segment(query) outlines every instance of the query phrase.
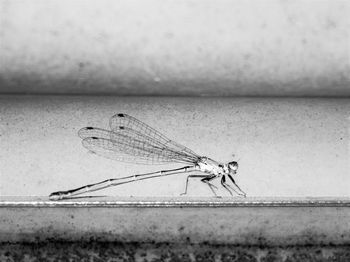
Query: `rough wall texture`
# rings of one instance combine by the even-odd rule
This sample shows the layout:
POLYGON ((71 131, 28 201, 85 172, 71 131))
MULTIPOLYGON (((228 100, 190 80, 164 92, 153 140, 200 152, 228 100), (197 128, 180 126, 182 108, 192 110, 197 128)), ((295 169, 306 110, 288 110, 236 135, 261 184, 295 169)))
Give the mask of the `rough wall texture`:
POLYGON ((89 0, 15 1, 0 0, 0 92, 11 93, 109 93, 121 95, 208 95, 337 96, 350 96, 349 18, 350 2, 346 0, 297 0, 293 1, 273 0, 262 1, 242 0, 175 0, 119 1, 107 0, 99 1, 89 0))
POLYGON ((84 243, 63 243, 47 242, 49 243, 25 244, 0 244, 0 261, 7 261, 88 261, 144 262, 240 262, 298 262, 302 261, 313 262, 322 262, 331 261, 346 262, 350 261, 350 246, 302 246, 286 247, 280 246, 272 247, 236 246, 224 245, 226 246, 204 244, 198 245, 192 245, 186 244, 176 245, 169 243, 155 243, 151 244, 133 243, 98 243, 94 242, 84 243))

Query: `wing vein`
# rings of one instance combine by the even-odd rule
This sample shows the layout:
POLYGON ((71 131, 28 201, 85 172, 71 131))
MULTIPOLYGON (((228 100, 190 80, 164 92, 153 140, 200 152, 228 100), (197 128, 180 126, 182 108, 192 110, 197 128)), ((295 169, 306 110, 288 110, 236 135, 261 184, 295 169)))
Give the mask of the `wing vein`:
POLYGON ((110 126, 111 130, 107 130, 93 127, 86 127, 81 129, 78 133, 82 140, 83 146, 92 152, 104 157, 120 161, 144 164, 162 164, 171 162, 192 163, 198 162, 199 156, 190 149, 175 142, 169 139, 161 133, 137 119, 126 114, 117 114, 110 118, 110 126))

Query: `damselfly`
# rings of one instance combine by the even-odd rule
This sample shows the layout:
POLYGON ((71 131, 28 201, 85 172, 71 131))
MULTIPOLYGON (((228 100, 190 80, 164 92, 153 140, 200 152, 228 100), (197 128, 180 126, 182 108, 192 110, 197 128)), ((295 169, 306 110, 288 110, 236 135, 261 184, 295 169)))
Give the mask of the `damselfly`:
POLYGON ((70 190, 54 192, 48 197, 52 200, 57 200, 71 197, 85 193, 100 190, 109 187, 147 179, 197 171, 201 174, 191 174, 187 176, 185 190, 182 195, 187 194, 188 183, 190 178, 200 178, 203 183, 207 184, 215 196, 218 197, 214 189, 218 188, 211 183, 214 179, 220 178, 221 185, 232 195, 235 193, 245 197, 246 195, 235 182, 233 175, 237 173, 238 165, 237 161, 232 161, 225 164, 219 163, 208 157, 198 155, 190 149, 171 140, 151 127, 133 117, 126 114, 117 114, 110 118, 110 130, 92 127, 86 127, 81 129, 78 133, 82 140, 82 145, 91 152, 109 159, 140 164, 155 164, 178 163, 186 164, 186 166, 180 168, 164 170, 148 173, 131 175, 125 177, 109 179, 96 183, 70 190), (227 184, 227 178, 231 181, 233 185, 227 184))

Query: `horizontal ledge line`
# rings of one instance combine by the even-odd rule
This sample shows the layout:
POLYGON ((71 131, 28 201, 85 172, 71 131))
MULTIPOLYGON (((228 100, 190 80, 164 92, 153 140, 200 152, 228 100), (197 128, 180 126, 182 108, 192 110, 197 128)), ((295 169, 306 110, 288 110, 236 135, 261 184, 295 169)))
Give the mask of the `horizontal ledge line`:
POLYGON ((99 97, 104 96, 108 97, 112 96, 117 97, 137 97, 135 98, 144 97, 171 98, 185 98, 189 97, 194 98, 254 98, 282 99, 287 98, 304 99, 302 98, 311 99, 350 99, 350 94, 345 93, 335 94, 322 94, 324 95, 316 94, 308 94, 304 93, 298 94, 294 94, 287 92, 284 94, 280 92, 276 94, 270 93, 263 94, 247 93, 217 94, 200 94, 202 93, 194 94, 190 94, 154 93, 145 93, 145 92, 137 94, 131 93, 105 92, 87 92, 83 93, 65 92, 60 93, 56 92, 0 92, 0 96, 65 96, 69 96, 74 97, 78 96, 87 97, 99 97))
POLYGON ((93 200, 88 198, 66 199, 67 200, 51 201, 46 198, 48 197, 0 197, 0 208, 17 207, 46 207, 50 208, 55 207, 93 207, 118 208, 131 207, 158 208, 195 207, 263 207, 350 207, 350 198, 250 198, 242 199, 222 198, 218 199, 205 197, 201 198, 143 198, 139 197, 135 198, 129 198, 107 197, 103 200, 93 200))

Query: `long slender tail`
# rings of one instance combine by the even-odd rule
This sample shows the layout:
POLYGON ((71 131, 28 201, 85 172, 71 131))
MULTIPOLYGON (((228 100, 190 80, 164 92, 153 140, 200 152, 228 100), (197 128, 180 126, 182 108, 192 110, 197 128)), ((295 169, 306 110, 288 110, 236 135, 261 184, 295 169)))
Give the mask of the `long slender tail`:
POLYGON ((66 199, 78 195, 89 192, 97 191, 106 188, 119 185, 133 182, 153 178, 177 174, 187 172, 194 171, 196 167, 192 166, 186 166, 181 168, 165 170, 154 172, 142 174, 138 174, 124 177, 121 178, 109 179, 96 183, 87 185, 77 188, 65 191, 59 191, 51 193, 49 197, 50 200, 57 200, 66 199))

